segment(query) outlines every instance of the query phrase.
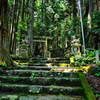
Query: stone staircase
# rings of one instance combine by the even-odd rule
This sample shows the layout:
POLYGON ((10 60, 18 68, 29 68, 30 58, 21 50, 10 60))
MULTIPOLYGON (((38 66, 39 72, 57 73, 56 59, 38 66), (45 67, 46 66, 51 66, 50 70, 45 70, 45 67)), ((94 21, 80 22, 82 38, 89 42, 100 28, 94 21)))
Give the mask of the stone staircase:
MULTIPOLYGON (((34 66, 30 66, 20 67, 8 69, 7 68, 0 70, 0 100, 95 100, 93 93, 92 99, 88 96, 92 94, 89 94, 84 88, 84 84, 83 86, 82 81, 83 81, 84 81, 85 85, 87 85, 83 77, 83 80, 80 80, 83 75, 84 74, 80 72, 78 73, 72 72, 68 72, 50 71, 55 67, 46 66, 47 62, 46 59, 41 59, 43 60, 37 59, 33 59, 35 64, 34 66), (40 61, 40 62, 38 65, 37 62, 40 61)), ((59 66, 58 68, 60 69, 61 67, 59 66)), ((55 62, 57 62, 56 60, 55 62)))

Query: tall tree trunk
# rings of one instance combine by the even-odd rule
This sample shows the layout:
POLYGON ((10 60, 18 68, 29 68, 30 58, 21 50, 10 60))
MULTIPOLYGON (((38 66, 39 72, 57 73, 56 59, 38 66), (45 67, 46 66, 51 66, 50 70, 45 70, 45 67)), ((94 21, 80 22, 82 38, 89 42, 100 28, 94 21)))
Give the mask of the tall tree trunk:
MULTIPOLYGON (((92 25, 91 27, 92 15, 92 7, 93 1, 91 0, 89 0, 89 5, 88 18, 88 22, 87 20, 88 25, 88 29, 91 30, 92 25)), ((89 32, 88 33, 89 35, 89 32)))
POLYGON ((33 28, 34 14, 34 8, 33 10, 34 6, 34 0, 30 0, 29 7, 29 16, 28 29, 29 27, 28 33, 30 45, 30 56, 33 56, 34 55, 33 42, 33 28))
POLYGON ((21 20, 23 23, 24 19, 24 8, 25 0, 22 0, 21 9, 21 20))
POLYGON ((76 3, 76 0, 74 0, 73 3, 73 17, 76 17, 77 15, 76 3))
POLYGON ((21 2, 20 4, 19 1, 14 0, 13 3, 12 8, 9 9, 14 9, 12 11, 12 15, 14 16, 11 16, 10 29, 10 33, 9 31, 10 35, 10 52, 13 52, 16 48, 16 37, 15 39, 16 35, 15 33, 17 32, 18 23, 19 15, 20 11, 19 13, 20 9, 21 5, 20 7, 21 2))
POLYGON ((10 56, 9 43, 9 39, 7 25, 7 3, 8 5, 7 0, 2 0, 4 1, 0 0, 0 62, 4 61, 7 65, 8 67, 15 66, 10 56))
POLYGON ((92 26, 91 20, 92 22, 92 16, 93 8, 91 7, 93 7, 92 3, 93 5, 93 0, 89 0, 87 3, 88 5, 87 9, 88 7, 87 11, 88 9, 87 14, 87 26, 88 24, 87 31, 87 35, 85 37, 87 42, 86 43, 86 47, 89 47, 90 41, 91 41, 90 38, 92 26))
MULTIPOLYGON (((21 4, 20 7, 21 5, 20 14, 21 20, 20 20, 22 24, 24 21, 24 8, 25 0, 21 0, 21 4)), ((20 45, 22 42, 22 37, 23 29, 21 27, 20 32, 20 45)))

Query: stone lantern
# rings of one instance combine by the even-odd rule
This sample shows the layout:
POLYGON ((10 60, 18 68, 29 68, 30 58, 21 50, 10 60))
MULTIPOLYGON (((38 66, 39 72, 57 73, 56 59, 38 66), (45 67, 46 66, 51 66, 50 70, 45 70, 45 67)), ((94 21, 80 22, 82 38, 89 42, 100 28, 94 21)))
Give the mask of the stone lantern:
POLYGON ((71 43, 71 51, 77 53, 81 54, 80 53, 80 48, 81 44, 77 43, 73 43, 72 45, 71 43))

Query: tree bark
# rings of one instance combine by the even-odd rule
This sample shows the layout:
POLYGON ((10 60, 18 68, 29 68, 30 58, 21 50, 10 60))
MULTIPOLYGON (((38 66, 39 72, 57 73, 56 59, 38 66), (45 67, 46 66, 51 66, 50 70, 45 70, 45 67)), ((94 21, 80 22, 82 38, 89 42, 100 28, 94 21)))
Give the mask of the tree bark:
POLYGON ((13 15, 11 20, 10 33, 10 53, 12 53, 14 48, 14 44, 15 34, 16 29, 15 28, 16 21, 14 20, 16 20, 16 16, 15 11, 16 13, 16 7, 17 3, 16 0, 13 1, 13 5, 12 10, 13 8, 12 13, 13 15))
POLYGON ((33 56, 34 55, 33 42, 33 28, 34 14, 34 9, 33 11, 34 5, 34 0, 30 0, 29 7, 29 16, 28 29, 29 27, 28 33, 30 45, 30 56, 33 56))
POLYGON ((6 63, 8 67, 10 67, 15 66, 15 65, 12 60, 10 56, 9 42, 8 30, 7 23, 7 0, 3 0, 3 1, 0 0, 0 62, 2 62, 2 61, 6 63))
MULTIPOLYGON (((87 21, 89 30, 91 30, 92 26, 91 27, 92 15, 92 5, 93 3, 92 2, 94 1, 90 0, 89 1, 89 6, 88 19, 88 23, 87 21)), ((89 32, 88 31, 88 33, 89 33, 89 32)))

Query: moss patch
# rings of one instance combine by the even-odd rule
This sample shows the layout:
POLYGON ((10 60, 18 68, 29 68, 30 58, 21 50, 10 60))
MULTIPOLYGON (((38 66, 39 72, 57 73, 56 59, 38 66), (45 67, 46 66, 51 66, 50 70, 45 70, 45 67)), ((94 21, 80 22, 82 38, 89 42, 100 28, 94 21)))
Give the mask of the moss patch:
POLYGON ((94 96, 93 92, 90 87, 86 79, 85 75, 81 72, 79 72, 79 75, 81 82, 82 85, 85 93, 84 95, 85 95, 87 100, 96 100, 95 96, 94 96))

